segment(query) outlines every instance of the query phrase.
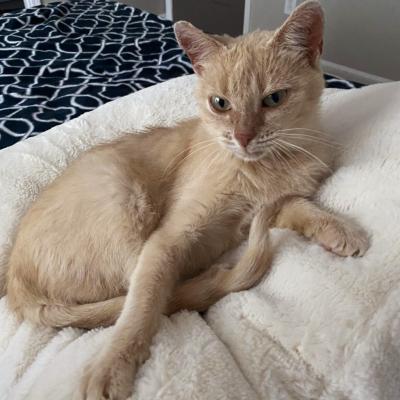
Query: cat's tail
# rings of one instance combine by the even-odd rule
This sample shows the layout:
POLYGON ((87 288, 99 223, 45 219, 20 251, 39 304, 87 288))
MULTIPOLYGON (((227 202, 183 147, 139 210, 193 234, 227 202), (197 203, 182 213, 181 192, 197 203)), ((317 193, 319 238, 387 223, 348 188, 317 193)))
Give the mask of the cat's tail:
POLYGON ((258 284, 266 274, 270 267, 272 259, 272 252, 269 232, 279 206, 276 204, 262 206, 255 215, 251 223, 248 242, 246 249, 237 263, 229 272, 224 283, 225 290, 228 292, 236 292, 249 289, 258 284))
POLYGON ((19 310, 23 317, 37 324, 60 328, 69 326, 78 328, 91 329, 98 327, 102 327, 109 326, 115 323, 121 313, 125 300, 125 296, 121 296, 110 299, 94 303, 75 305, 43 305, 29 306, 23 310, 19 310))

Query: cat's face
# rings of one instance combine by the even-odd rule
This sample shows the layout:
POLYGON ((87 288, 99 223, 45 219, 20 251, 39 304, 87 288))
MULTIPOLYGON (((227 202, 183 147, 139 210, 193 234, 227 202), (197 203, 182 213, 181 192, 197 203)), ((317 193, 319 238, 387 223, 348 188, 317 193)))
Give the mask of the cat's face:
POLYGON ((322 10, 317 2, 307 2, 298 8, 277 32, 256 32, 240 38, 223 40, 206 35, 187 23, 176 27, 177 37, 189 56, 199 77, 198 94, 201 116, 214 133, 218 141, 240 158, 249 161, 258 160, 269 156, 272 148, 283 145, 287 142, 295 146, 299 145, 300 134, 298 128, 312 126, 312 120, 316 117, 323 84, 322 74, 318 66, 318 61, 322 40, 322 10))

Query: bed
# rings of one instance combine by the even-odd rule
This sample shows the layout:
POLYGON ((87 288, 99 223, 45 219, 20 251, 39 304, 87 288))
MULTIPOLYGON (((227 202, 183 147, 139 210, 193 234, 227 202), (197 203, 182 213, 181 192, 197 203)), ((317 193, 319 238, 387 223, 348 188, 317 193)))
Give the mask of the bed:
POLYGON ((22 139, 39 134, 58 124, 72 119, 109 101, 163 81, 192 72, 190 64, 179 48, 175 39, 171 22, 146 12, 108 0, 70 0, 10 13, 0 17, 0 148, 6 147, 22 139))
MULTIPOLYGON (((115 99, 169 79, 192 73, 192 68, 187 58, 179 48, 173 33, 172 22, 157 16, 111 0, 71 0, 0 15, 0 150, 19 141, 38 134, 115 99)), ((360 85, 326 74, 327 87, 352 88, 360 85)))

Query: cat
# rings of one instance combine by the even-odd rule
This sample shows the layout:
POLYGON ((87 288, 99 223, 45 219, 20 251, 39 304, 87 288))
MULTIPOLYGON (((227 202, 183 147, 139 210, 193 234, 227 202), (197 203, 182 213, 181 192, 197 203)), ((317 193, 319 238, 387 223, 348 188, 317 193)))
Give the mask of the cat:
POLYGON ((178 124, 172 128, 150 128, 147 133, 129 134, 111 142, 97 146, 83 154, 41 193, 21 221, 9 262, 7 289, 9 306, 22 318, 53 327, 73 326, 87 329, 115 324, 111 340, 92 361, 84 374, 77 397, 83 399, 124 399, 129 396, 137 368, 148 358, 150 344, 163 313, 168 315, 182 309, 203 311, 228 293, 248 289, 260 282, 271 264, 270 227, 291 228, 341 256, 362 256, 368 248, 368 235, 357 224, 325 210, 311 200, 323 181, 331 172, 333 153, 329 136, 321 131, 319 120, 319 105, 324 83, 319 65, 323 33, 323 13, 318 1, 307 1, 297 8, 275 32, 257 31, 235 39, 208 35, 187 22, 177 22, 174 27, 177 39, 191 60, 198 82, 199 117, 178 124), (217 262, 220 256, 248 237, 248 246, 235 266, 217 262))

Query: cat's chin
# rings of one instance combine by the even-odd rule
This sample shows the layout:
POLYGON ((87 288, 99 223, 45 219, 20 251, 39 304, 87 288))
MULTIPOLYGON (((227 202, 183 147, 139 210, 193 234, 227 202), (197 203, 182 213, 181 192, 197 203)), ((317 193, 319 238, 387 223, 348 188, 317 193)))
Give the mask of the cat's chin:
POLYGON ((246 162, 254 162, 259 161, 265 157, 265 153, 263 152, 258 152, 250 153, 246 151, 240 150, 236 150, 236 149, 232 151, 235 156, 240 159, 246 162))

